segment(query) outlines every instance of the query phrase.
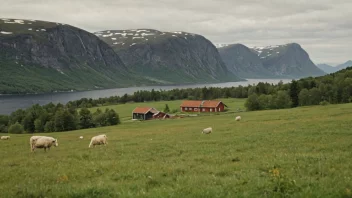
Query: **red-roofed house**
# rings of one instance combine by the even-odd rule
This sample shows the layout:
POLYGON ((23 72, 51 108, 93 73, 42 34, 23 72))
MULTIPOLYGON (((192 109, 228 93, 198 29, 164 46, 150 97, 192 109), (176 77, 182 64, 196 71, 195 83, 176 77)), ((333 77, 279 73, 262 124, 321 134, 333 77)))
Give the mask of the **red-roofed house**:
POLYGON ((190 100, 186 101, 183 101, 181 105, 180 105, 182 113, 183 112, 223 112, 226 105, 221 101, 213 100, 190 100))
POLYGON ((163 119, 168 118, 170 118, 170 115, 159 111, 154 108, 148 107, 137 107, 133 110, 132 115, 132 119, 145 120, 163 118, 163 119))

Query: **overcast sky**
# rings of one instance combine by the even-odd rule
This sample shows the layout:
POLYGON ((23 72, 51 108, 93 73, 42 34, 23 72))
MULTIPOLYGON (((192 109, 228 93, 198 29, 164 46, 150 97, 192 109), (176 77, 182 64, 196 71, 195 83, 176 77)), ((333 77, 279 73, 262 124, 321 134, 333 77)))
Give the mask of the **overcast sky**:
POLYGON ((314 63, 340 64, 352 58, 352 0, 93 0, 0 0, 0 17, 5 18, 34 19, 66 23, 86 30, 91 32, 110 29, 125 29, 150 28, 165 31, 183 31, 200 34, 214 43, 241 43, 250 47, 284 44, 294 42, 299 43, 310 55, 314 63))

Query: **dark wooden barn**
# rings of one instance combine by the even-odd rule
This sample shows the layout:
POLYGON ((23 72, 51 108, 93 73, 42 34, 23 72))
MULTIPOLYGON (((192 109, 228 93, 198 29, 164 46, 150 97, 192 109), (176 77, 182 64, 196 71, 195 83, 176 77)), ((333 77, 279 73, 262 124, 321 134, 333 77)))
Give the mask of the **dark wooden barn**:
POLYGON ((212 100, 186 100, 188 101, 183 101, 181 105, 180 104, 181 112, 223 112, 226 106, 222 101, 212 100))
POLYGON ((158 112, 153 115, 153 119, 164 119, 172 117, 168 114, 160 111, 158 112))
POLYGON ((142 120, 146 120, 153 119, 153 115, 158 112, 155 108, 147 107, 137 107, 133 110, 132 115, 132 119, 142 120))

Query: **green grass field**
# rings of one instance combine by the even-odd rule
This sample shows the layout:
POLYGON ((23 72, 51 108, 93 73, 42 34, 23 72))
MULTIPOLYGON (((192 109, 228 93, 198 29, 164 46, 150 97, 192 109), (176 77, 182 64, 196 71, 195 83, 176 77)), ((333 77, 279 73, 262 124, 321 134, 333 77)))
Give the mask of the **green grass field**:
MULTIPOLYGON (((235 109, 243 107, 244 100, 228 99, 223 101, 230 107, 228 112, 210 116, 185 117, 181 119, 159 120, 140 122, 129 121, 134 106, 151 106, 163 109, 165 102, 119 105, 113 106, 123 119, 123 123, 117 126, 67 132, 45 134, 58 138, 59 146, 47 152, 38 149, 36 153, 30 153, 29 142, 30 135, 11 135, 10 141, 0 141, 0 197, 145 197, 315 197, 352 197, 352 133, 351 129, 352 117, 352 104, 305 107, 292 109, 234 113, 235 109), (91 136, 105 133, 108 137, 109 145, 88 149, 91 136), (201 130, 209 126, 213 127, 213 133, 208 135, 201 134, 201 130), (240 114, 243 120, 236 122, 234 118, 240 114), (78 139, 81 135, 85 136, 83 140, 78 139)), ((180 101, 168 102, 170 109, 178 108, 180 101)))
MULTIPOLYGON (((116 105, 97 107, 91 108, 91 111, 94 112, 99 108, 104 111, 106 108, 113 109, 118 113, 122 122, 131 122, 132 116, 132 111, 137 107, 153 107, 160 111, 164 111, 165 104, 168 104, 170 110, 172 110, 176 109, 180 112, 180 106, 182 102, 182 100, 177 100, 173 101, 163 101, 155 102, 133 103, 128 103, 121 105, 116 105)), ((246 99, 218 99, 225 103, 228 107, 224 109, 227 111, 221 114, 223 114, 232 113, 237 111, 237 109, 245 110, 244 104, 245 100, 246 99)), ((215 113, 202 113, 199 115, 203 116, 215 115, 213 114, 215 113)), ((175 114, 186 114, 184 115, 195 114, 193 113, 182 113, 178 112, 175 114)), ((214 114, 219 114, 218 112, 214 114)))

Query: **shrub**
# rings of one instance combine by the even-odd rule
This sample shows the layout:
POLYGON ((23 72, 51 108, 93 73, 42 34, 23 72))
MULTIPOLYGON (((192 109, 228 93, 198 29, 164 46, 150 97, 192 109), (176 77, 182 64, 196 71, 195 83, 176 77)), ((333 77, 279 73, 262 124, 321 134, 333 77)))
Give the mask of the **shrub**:
POLYGON ((309 93, 308 89, 302 89, 299 94, 299 104, 302 106, 310 105, 310 100, 309 93))
POLYGON ((167 113, 171 112, 170 111, 168 104, 165 104, 164 112, 167 113))
POLYGON ((276 107, 276 108, 280 109, 289 108, 292 106, 292 102, 289 94, 285 91, 279 90, 281 91, 278 91, 275 99, 276 107))
POLYGON ((46 122, 46 123, 44 127, 44 131, 47 132, 51 132, 55 131, 55 123, 53 121, 50 121, 46 122))
POLYGON ((108 108, 105 113, 106 114, 107 124, 110 125, 116 125, 121 123, 120 120, 119 115, 112 109, 108 110, 108 108))
POLYGON ((258 100, 260 105, 259 104, 260 108, 261 109, 270 109, 272 105, 273 101, 273 99, 272 95, 265 95, 263 94, 259 96, 258 100))
POLYGON ((174 109, 169 112, 171 113, 177 113, 178 111, 178 109, 174 109))
POLYGON ((84 107, 84 109, 83 107, 79 113, 79 121, 80 119, 79 123, 81 127, 81 128, 86 129, 84 128, 89 128, 93 126, 92 114, 91 113, 88 109, 84 107))
POLYGON ((256 93, 252 93, 248 98, 245 103, 245 107, 250 111, 257 110, 261 109, 260 104, 258 97, 256 93))
POLYGON ((99 127, 106 126, 108 125, 107 120, 106 114, 104 113, 95 113, 93 117, 93 122, 95 125, 95 126, 99 127))
POLYGON ((35 128, 35 132, 43 132, 44 130, 44 126, 43 122, 39 119, 36 119, 34 122, 35 128))
POLYGON ((24 127, 20 124, 17 122, 16 123, 10 126, 8 130, 9 133, 18 134, 20 134, 24 132, 24 127))
POLYGON ((327 101, 325 100, 319 103, 319 104, 323 106, 325 106, 331 104, 327 101))
POLYGON ((8 131, 7 126, 3 125, 4 124, 0 124, 0 132, 3 133, 7 133, 8 131))

